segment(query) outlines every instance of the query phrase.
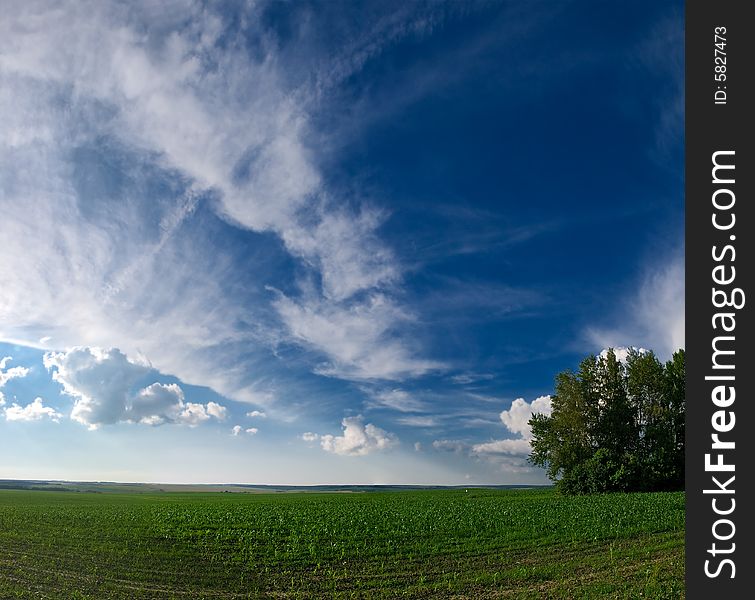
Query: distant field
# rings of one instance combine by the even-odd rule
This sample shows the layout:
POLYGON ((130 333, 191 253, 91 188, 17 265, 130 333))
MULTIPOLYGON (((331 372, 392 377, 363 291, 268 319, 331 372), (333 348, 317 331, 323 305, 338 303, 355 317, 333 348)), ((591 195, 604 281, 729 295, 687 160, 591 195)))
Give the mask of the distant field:
POLYGON ((684 493, 671 493, 560 497, 551 490, 468 490, 375 492, 350 494, 118 493, 0 490, 0 598, 441 598, 683 598, 684 493))

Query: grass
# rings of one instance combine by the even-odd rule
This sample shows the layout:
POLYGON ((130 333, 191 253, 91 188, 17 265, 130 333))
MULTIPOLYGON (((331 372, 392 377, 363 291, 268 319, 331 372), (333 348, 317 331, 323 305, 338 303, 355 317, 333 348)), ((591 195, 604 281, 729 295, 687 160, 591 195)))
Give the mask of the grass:
POLYGON ((684 495, 680 493, 630 494, 564 497, 550 490, 458 490, 379 492, 355 494, 91 493, 0 490, 0 598, 565 598, 682 598, 684 594, 684 495))

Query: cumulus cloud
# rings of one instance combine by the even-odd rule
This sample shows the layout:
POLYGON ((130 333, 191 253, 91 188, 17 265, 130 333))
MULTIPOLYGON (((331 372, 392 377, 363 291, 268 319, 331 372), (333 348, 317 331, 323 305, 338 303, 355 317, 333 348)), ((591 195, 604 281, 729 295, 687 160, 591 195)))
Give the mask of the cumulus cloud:
POLYGON ((363 456, 378 451, 386 450, 399 444, 397 437, 370 423, 365 425, 361 416, 347 417, 342 420, 343 433, 339 436, 327 434, 319 436, 322 449, 328 452, 340 455, 357 456, 363 456))
POLYGON ((7 421, 36 421, 44 419, 49 419, 55 422, 59 422, 63 415, 51 407, 43 404, 43 399, 37 396, 34 401, 23 407, 16 403, 14 403, 4 410, 4 415, 7 421))
POLYGON ((475 444, 462 440, 443 439, 433 441, 432 446, 435 451, 444 451, 467 456, 476 459, 483 459, 487 462, 497 465, 503 473, 529 473, 533 470, 526 460, 526 455, 530 452, 529 441, 521 439, 499 440, 475 444))
MULTIPOLYGON (((644 354, 648 352, 648 350, 644 348, 626 347, 620 347, 616 348, 613 348, 614 355, 618 361, 625 364, 627 361, 630 352, 634 351, 640 354, 644 354)), ((609 350, 607 347, 600 352, 599 357, 603 358, 607 358, 609 350)))
POLYGON ((530 440, 519 438, 514 439, 494 440, 494 441, 476 444, 472 448, 473 453, 480 454, 498 454, 521 455, 527 455, 531 452, 530 440))
POLYGON ((104 424, 112 424, 122 420, 128 409, 129 397, 132 388, 137 381, 149 373, 150 368, 146 365, 133 362, 117 348, 106 349, 95 347, 76 347, 64 352, 49 352, 44 355, 43 361, 46 368, 52 371, 52 378, 63 386, 63 392, 76 399, 71 414, 71 419, 93 427, 104 424))
MULTIPOLYGON (((180 0, 168 10, 159 4, 72 0, 56 4, 32 1, 15 4, 0 21, 4 50, 0 57, 0 177, 3 181, 0 228, 0 338, 38 345, 54 340, 56 347, 117 345, 132 357, 141 351, 159 369, 188 383, 207 386, 237 400, 256 402, 267 399, 239 358, 238 347, 267 353, 283 336, 323 356, 327 363, 320 371, 337 377, 390 379, 424 373, 435 364, 415 357, 420 351, 395 332, 406 319, 387 294, 401 281, 402 267, 377 232, 386 215, 326 187, 315 158, 318 134, 311 126, 310 110, 344 66, 344 57, 317 62, 315 77, 292 82, 281 72, 284 59, 277 44, 262 30, 261 7, 251 4, 243 23, 230 23, 227 15, 198 0, 180 0), (317 284, 316 289, 280 297, 272 306, 252 294, 268 281, 240 290, 238 272, 251 276, 265 265, 242 263, 201 226, 197 216, 203 208, 247 233, 277 236, 282 247, 317 284), (276 312, 284 332, 244 323, 272 323, 276 312), (249 52, 247 42, 252 36, 263 44, 257 56, 249 52)), ((77 416, 84 420, 116 418, 96 402, 80 400, 77 416)))
POLYGON ((451 452, 475 459, 483 459, 498 466, 503 473, 528 473, 534 470, 526 460, 531 451, 532 432, 529 421, 533 414, 551 414, 552 409, 550 396, 541 396, 528 403, 522 398, 515 399, 512 403, 510 408, 501 412, 499 416, 501 422, 514 437, 506 439, 496 439, 478 443, 457 439, 440 439, 432 442, 433 450, 451 452))
POLYGON ((154 426, 169 423, 183 424, 193 427, 207 421, 212 417, 222 420, 226 415, 226 408, 212 401, 206 405, 185 401, 183 390, 178 384, 154 383, 137 391, 134 389, 139 381, 152 372, 150 366, 133 361, 117 348, 77 347, 64 352, 49 352, 44 355, 43 362, 52 373, 52 378, 63 386, 64 393, 76 399, 71 414, 72 419, 92 428, 124 421, 154 426))
POLYGON ((231 430, 232 435, 237 437, 244 433, 251 435, 255 435, 259 432, 258 428, 244 428, 240 425, 235 425, 231 430))
POLYGON ((512 403, 511 408, 500 413, 500 419, 510 432, 520 434, 523 439, 530 440, 532 437, 531 427, 529 421, 533 414, 543 414, 548 416, 552 413, 551 398, 549 395, 539 397, 528 403, 522 398, 515 399, 512 403))
POLYGON ((265 412, 257 410, 253 410, 253 411, 248 412, 247 411, 246 416, 252 418, 266 418, 267 416, 265 412))
POLYGON ((227 418, 227 408, 213 401, 208 402, 206 407, 206 411, 208 415, 222 421, 227 418))
POLYGON ((194 427, 213 418, 220 420, 226 419, 226 408, 214 402, 209 402, 206 406, 199 403, 185 402, 183 390, 176 384, 168 384, 154 383, 139 391, 130 401, 121 419, 153 426, 168 423, 176 423, 194 427))
POLYGON ((2 387, 10 380, 16 378, 21 378, 27 376, 30 371, 28 368, 20 366, 13 367, 6 369, 6 365, 12 360, 12 357, 6 356, 0 360, 0 387, 2 387))
POLYGON ((529 422, 533 414, 539 414, 550 415, 552 411, 551 398, 547 395, 536 398, 530 404, 522 398, 515 399, 509 409, 501 412, 500 417, 501 421, 510 432, 519 436, 511 439, 495 440, 473 445, 472 452, 479 455, 504 454, 515 456, 527 456, 531 450, 532 431, 529 422))
POLYGON ((320 435, 312 432, 306 432, 301 435, 301 439, 307 442, 313 442, 318 440, 320 435))

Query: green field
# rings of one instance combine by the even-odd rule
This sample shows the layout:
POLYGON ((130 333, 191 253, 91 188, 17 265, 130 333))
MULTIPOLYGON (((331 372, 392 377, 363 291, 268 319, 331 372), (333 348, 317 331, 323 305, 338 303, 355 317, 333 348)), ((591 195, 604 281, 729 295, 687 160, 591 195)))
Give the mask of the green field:
POLYGON ((620 494, 579 497, 561 497, 551 490, 472 490, 456 490, 317 494, 189 493, 100 493, 0 490, 0 598, 606 598, 680 598, 684 596, 684 493, 620 494))

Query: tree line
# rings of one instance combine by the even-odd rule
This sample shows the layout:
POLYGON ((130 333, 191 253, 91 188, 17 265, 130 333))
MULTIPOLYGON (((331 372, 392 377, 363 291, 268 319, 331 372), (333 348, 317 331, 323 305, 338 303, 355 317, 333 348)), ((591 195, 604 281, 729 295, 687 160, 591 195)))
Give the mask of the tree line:
POLYGON ((589 356, 582 361, 577 372, 565 371, 556 376, 555 394, 551 398, 552 411, 550 415, 536 414, 530 419, 533 435, 530 462, 545 469, 560 491, 570 494, 581 494, 615 491, 647 491, 684 489, 685 361, 684 350, 678 350, 665 365, 651 352, 632 349, 624 361, 618 359, 613 349, 600 356, 589 356))

